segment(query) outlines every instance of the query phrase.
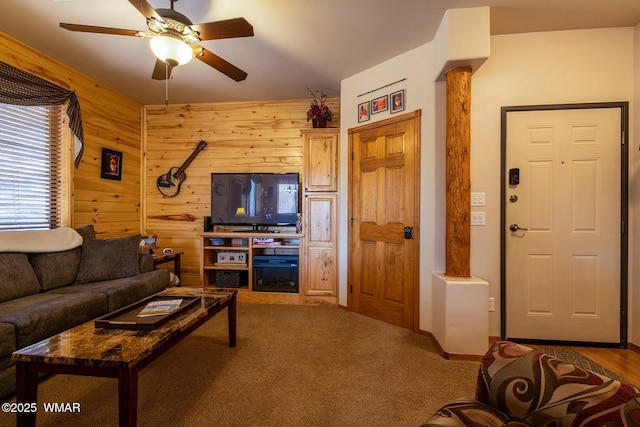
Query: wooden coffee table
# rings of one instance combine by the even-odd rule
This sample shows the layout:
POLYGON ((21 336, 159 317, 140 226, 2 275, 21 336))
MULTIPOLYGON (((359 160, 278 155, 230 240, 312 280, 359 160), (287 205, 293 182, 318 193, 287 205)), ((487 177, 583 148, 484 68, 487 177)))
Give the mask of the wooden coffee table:
MULTIPOLYGON (((229 347, 236 347, 236 308, 237 290, 216 288, 183 288, 169 288, 157 295, 194 296, 200 297, 201 301, 153 330, 136 330, 96 328, 94 321, 91 321, 14 352, 12 357, 16 364, 16 403, 37 403, 38 372, 118 378, 119 426, 136 426, 137 419, 138 372, 182 339, 225 308, 228 308, 228 321, 229 347)), ((35 426, 37 412, 17 414, 17 426, 35 426)))

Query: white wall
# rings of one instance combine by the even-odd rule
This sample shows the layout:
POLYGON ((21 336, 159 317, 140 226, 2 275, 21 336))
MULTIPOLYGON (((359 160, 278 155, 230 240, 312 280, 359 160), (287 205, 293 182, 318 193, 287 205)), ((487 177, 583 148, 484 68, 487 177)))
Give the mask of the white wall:
MULTIPOLYGON (((371 115, 371 120, 358 124, 357 108, 358 104, 401 89, 405 89, 405 112, 422 110, 420 163, 421 161, 420 228, 420 329, 431 331, 430 305, 431 295, 431 275, 436 266, 436 260, 442 256, 435 251, 436 207, 435 199, 436 185, 436 126, 435 122, 436 88, 433 75, 433 49, 430 43, 399 56, 377 66, 342 81, 341 91, 340 180, 340 199, 338 205, 340 209, 340 277, 339 304, 347 306, 347 229, 348 181, 348 129, 389 118, 389 111, 371 115), (402 79, 407 80, 362 96, 357 96, 402 79)), ((404 112, 393 114, 400 115, 404 112)))
MULTIPOLYGON (((536 33, 495 36, 491 37, 491 55, 482 67, 472 76, 472 126, 471 173, 472 191, 486 192, 486 227, 472 227, 471 272, 491 283, 490 294, 496 297, 496 307, 500 296, 500 243, 499 239, 500 203, 500 107, 505 106, 568 103, 618 101, 633 101, 633 28, 605 29, 536 33)), ((490 316, 490 335, 497 337, 500 333, 499 310, 490 316)))
MULTIPOLYGON (((634 119, 634 76, 640 81, 640 65, 634 68, 634 56, 640 58, 640 48, 634 48, 634 28, 604 29, 491 36, 491 56, 472 76, 471 155, 471 191, 486 192, 486 227, 471 227, 471 273, 490 282, 490 294, 496 297, 497 312, 491 313, 489 335, 500 336, 500 315, 499 308, 500 286, 500 112, 501 106, 614 101, 629 101, 634 119)), ((421 189, 420 329, 432 332, 431 305, 431 272, 444 270, 444 83, 436 83, 430 62, 434 59, 433 44, 430 43, 342 81, 341 103, 340 224, 342 240, 340 247, 340 304, 346 305, 347 205, 348 138, 347 129, 358 126, 356 112, 358 102, 402 88, 406 89, 407 111, 422 109, 421 189), (363 97, 357 95, 406 77, 406 82, 363 97)), ((635 168, 631 174, 631 219, 640 207, 640 189, 635 176, 640 173, 640 157, 637 142, 630 148, 631 163, 635 168)), ((630 270, 631 305, 629 313, 640 312, 640 284, 635 284, 630 270)), ((640 344, 640 314, 630 320, 630 342, 640 344)), ((635 238, 640 239, 640 227, 633 227, 629 244, 631 252, 635 238)), ((387 112, 372 116, 372 121, 390 117, 387 112)), ((635 253, 630 260, 631 271, 639 262, 632 262, 639 257, 635 253)), ((640 277, 640 265, 635 269, 636 277, 640 277)), ((631 136, 636 120, 631 120, 631 136)))

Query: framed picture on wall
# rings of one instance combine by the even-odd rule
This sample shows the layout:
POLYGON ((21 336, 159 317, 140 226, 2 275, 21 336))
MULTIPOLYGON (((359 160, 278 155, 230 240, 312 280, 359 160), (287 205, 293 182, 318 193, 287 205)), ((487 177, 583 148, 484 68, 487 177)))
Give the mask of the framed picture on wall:
POLYGON ((380 97, 376 98, 371 101, 371 109, 373 114, 385 111, 389 110, 388 109, 388 95, 385 95, 380 97))
POLYGON ((390 95, 391 99, 391 107, 390 111, 392 114, 405 110, 405 90, 403 89, 396 92, 394 92, 390 95))
POLYGON ((120 181, 122 176, 122 152, 103 147, 102 150, 101 175, 101 178, 107 179, 116 180, 120 181))
POLYGON ((370 103, 371 102, 368 101, 358 104, 358 122, 364 122, 369 120, 370 118, 370 103))

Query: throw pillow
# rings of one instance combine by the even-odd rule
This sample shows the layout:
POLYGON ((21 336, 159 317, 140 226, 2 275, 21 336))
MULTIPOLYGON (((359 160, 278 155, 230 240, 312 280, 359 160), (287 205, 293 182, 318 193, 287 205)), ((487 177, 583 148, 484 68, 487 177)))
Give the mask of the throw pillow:
POLYGON ((95 230, 93 224, 88 224, 90 225, 83 226, 75 229, 75 231, 79 233, 83 238, 84 239, 94 239, 96 236, 95 230))
POLYGON ((29 295, 40 293, 40 286, 36 275, 28 261, 28 257, 26 253, 0 253, 0 302, 8 301, 14 299, 29 295))
POLYGON ((79 271, 76 279, 76 283, 85 283, 102 281, 133 276, 139 274, 138 257, 138 247, 141 240, 141 235, 135 235, 121 238, 103 239, 87 239, 83 242, 79 271))

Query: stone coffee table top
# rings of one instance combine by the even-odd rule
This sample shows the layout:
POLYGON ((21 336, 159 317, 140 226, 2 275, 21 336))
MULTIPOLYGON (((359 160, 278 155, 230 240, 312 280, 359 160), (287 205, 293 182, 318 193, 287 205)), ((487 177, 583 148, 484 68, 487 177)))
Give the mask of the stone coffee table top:
POLYGON ((151 330, 137 330, 96 328, 93 320, 17 351, 13 355, 13 360, 24 362, 43 362, 49 364, 110 368, 126 368, 135 365, 175 336, 181 333, 206 316, 213 309, 231 299, 238 290, 219 288, 170 288, 157 294, 161 296, 201 297, 201 301, 155 329, 151 330))

